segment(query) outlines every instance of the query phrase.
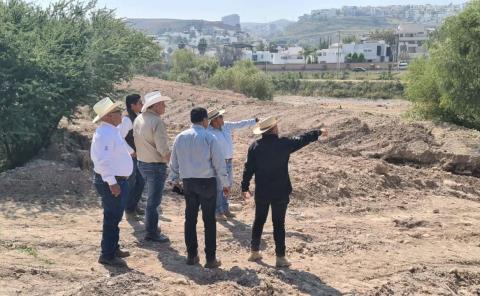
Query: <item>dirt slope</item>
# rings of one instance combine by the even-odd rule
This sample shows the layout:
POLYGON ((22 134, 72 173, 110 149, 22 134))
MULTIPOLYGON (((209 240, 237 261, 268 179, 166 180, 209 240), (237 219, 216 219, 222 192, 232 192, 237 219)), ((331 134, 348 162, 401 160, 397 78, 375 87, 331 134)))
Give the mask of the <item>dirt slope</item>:
MULTIPOLYGON (((133 254, 127 261, 130 269, 107 269, 97 263, 102 218, 97 196, 91 187, 87 145, 95 126, 90 123, 87 109, 82 109, 78 120, 72 124, 65 122, 53 145, 25 167, 2 173, 0 179, 0 295, 341 295, 474 295, 480 293, 480 180, 480 133, 450 125, 439 125, 427 122, 410 122, 401 115, 409 108, 405 101, 378 101, 291 97, 277 97, 274 102, 260 102, 237 94, 148 78, 140 77, 121 88, 143 92, 158 89, 175 99, 168 104, 165 117, 171 137, 189 125, 189 110, 194 106, 227 107, 226 120, 277 115, 281 120, 280 132, 288 135, 324 125, 330 129, 330 136, 292 155, 290 169, 294 190, 287 218, 287 251, 294 264, 291 269, 275 269, 271 223, 266 225, 263 244, 264 260, 261 264, 246 262, 254 205, 239 200, 239 185, 245 152, 254 137, 248 129, 235 133, 235 183, 233 202, 238 210, 236 219, 218 225, 218 254, 223 263, 221 269, 212 271, 185 265, 185 249, 183 239, 183 199, 167 190, 162 205, 161 230, 171 238, 171 245, 158 245, 143 241, 143 222, 121 222, 121 244, 133 254)), ((201 250, 204 239, 199 235, 201 250)))

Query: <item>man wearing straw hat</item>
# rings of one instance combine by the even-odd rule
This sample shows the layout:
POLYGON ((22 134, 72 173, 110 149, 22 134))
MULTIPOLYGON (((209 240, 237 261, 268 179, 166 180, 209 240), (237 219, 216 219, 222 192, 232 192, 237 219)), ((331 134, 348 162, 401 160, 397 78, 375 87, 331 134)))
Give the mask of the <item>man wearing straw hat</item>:
MULTIPOLYGON (((255 125, 258 120, 257 118, 248 119, 236 122, 232 122, 224 121, 223 116, 226 110, 213 109, 208 112, 208 118, 210 122, 208 129, 217 139, 221 147, 225 157, 228 176, 233 185, 233 167, 232 163, 233 155, 233 144, 232 133, 234 129, 239 129, 249 127, 255 125)), ((217 186, 217 193, 216 216, 216 221, 225 221, 229 218, 233 218, 234 214, 230 212, 228 198, 223 193, 223 187, 217 186)), ((217 180, 217 185, 220 184, 219 180, 217 180)))
POLYGON ((285 256, 285 217, 290 195, 292 188, 288 171, 288 165, 290 154, 317 140, 320 135, 328 136, 328 131, 324 129, 311 131, 298 136, 290 138, 286 137, 279 137, 278 133, 277 120, 275 117, 270 117, 259 122, 253 132, 258 135, 262 135, 262 138, 255 141, 249 148, 243 174, 242 187, 242 194, 245 199, 251 198, 249 187, 252 176, 255 175, 255 216, 252 231, 251 254, 248 260, 253 261, 260 260, 262 257, 259 251, 260 243, 264 225, 268 215, 269 207, 272 207, 272 221, 274 229, 274 234, 276 258, 276 267, 287 267, 291 265, 285 256))
POLYGON ((134 122, 133 131, 134 140, 138 162, 138 167, 146 183, 148 196, 145 214, 145 226, 146 230, 145 239, 161 243, 169 241, 168 237, 160 232, 158 224, 159 218, 157 209, 161 202, 167 173, 167 164, 170 158, 170 152, 167 133, 165 124, 160 116, 165 113, 165 102, 170 100, 170 98, 162 95, 159 91, 154 91, 145 95, 145 101, 140 114, 136 118, 134 122))
POLYGON ((101 121, 93 136, 90 153, 94 166, 94 184, 98 193, 102 197, 103 215, 103 223, 101 247, 101 253, 98 262, 105 265, 126 265, 120 258, 129 256, 129 252, 124 252, 119 249, 119 224, 122 218, 125 205, 128 194, 128 184, 127 179, 133 171, 133 166, 132 159, 130 155, 132 151, 120 134, 117 126, 121 123, 122 119, 120 107, 120 102, 114 103, 109 98, 105 98, 94 105, 93 109, 97 115, 93 121, 95 123, 101 121))

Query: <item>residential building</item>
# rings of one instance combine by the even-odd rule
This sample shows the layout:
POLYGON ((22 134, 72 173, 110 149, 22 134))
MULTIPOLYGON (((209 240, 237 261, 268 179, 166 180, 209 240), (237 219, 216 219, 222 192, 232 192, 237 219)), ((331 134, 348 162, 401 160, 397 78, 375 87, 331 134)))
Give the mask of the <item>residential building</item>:
POLYGON ((397 29, 398 49, 399 60, 406 60, 413 59, 419 57, 426 56, 427 52, 425 44, 428 39, 429 34, 435 29, 428 28, 424 25, 409 23, 399 25, 397 29))
POLYGON ((391 50, 390 46, 383 41, 367 40, 361 43, 339 44, 337 43, 333 44, 327 49, 317 50, 317 59, 318 63, 344 63, 348 55, 358 54, 357 55, 363 54, 366 62, 386 62, 390 61, 392 57, 391 50))

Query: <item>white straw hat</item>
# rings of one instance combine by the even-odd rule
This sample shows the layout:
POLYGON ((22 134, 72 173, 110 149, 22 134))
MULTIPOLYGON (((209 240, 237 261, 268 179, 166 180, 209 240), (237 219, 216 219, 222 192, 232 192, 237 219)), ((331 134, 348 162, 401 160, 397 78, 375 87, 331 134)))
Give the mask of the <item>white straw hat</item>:
POLYGON ((161 102, 162 101, 170 101, 171 99, 170 97, 164 96, 161 95, 160 91, 152 91, 154 92, 147 93, 144 98, 144 102, 145 101, 141 111, 144 112, 150 107, 157 103, 161 102))
POLYGON ((98 115, 93 119, 93 123, 97 122, 103 117, 116 109, 119 109, 123 105, 122 102, 113 102, 109 97, 105 97, 105 98, 96 103, 93 107, 94 112, 98 115))
POLYGON ((257 124, 253 130, 253 133, 258 135, 263 133, 269 130, 275 126, 276 124, 277 126, 278 121, 276 117, 269 117, 265 119, 257 123, 257 124))
POLYGON ((209 111, 208 112, 208 120, 212 120, 217 117, 224 114, 226 111, 224 109, 218 110, 220 109, 213 109, 209 111))

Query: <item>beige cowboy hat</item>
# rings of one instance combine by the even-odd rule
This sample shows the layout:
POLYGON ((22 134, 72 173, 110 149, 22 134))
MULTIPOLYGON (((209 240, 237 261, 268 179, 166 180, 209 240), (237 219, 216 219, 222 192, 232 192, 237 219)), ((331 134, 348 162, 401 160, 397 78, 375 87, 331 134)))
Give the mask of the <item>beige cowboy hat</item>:
POLYGON ((276 117, 268 117, 258 122, 254 129, 253 128, 253 133, 257 135, 261 134, 269 130, 275 126, 277 125, 278 121, 276 117))
POLYGON ((96 103, 93 107, 94 112, 98 115, 93 119, 93 123, 97 122, 106 115, 110 113, 115 110, 119 109, 123 106, 123 102, 113 102, 109 97, 105 97, 105 98, 96 103))
POLYGON ((221 115, 223 115, 226 111, 224 109, 218 110, 220 109, 213 109, 209 111, 208 112, 208 120, 212 120, 220 116, 221 115))
POLYGON ((161 95, 160 91, 152 91, 154 92, 147 93, 144 98, 144 104, 141 111, 144 112, 150 107, 157 103, 164 101, 170 101, 171 99, 170 97, 161 95))

